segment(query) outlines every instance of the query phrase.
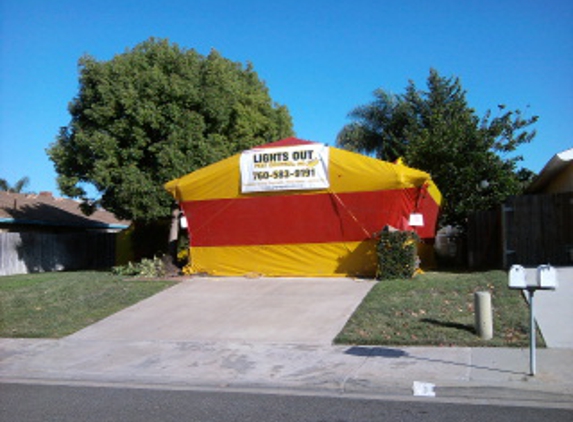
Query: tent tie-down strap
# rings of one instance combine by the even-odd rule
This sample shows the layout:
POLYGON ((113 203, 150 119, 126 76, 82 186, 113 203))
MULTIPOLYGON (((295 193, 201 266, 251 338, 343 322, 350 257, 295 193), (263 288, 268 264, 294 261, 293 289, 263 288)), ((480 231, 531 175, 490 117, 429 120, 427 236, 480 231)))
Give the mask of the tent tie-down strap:
POLYGON ((346 205, 339 196, 333 190, 329 189, 328 189, 328 191, 336 200, 348 214, 355 222, 361 229, 363 231, 367 238, 371 238, 372 237, 372 233, 370 233, 358 219, 354 214, 346 205))
POLYGON ((425 182, 418 189, 416 199, 414 212, 418 213, 419 211, 420 213, 420 202, 425 199, 428 193, 428 184, 429 183, 425 182))

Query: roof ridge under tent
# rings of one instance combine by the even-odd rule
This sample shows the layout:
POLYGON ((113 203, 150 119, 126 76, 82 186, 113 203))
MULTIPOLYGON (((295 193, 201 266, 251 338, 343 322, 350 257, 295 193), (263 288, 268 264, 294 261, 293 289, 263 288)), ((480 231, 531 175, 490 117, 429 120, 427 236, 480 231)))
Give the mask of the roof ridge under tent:
POLYGON ((265 144, 252 148, 253 149, 265 148, 284 147, 288 146, 307 145, 319 144, 320 143, 301 139, 294 137, 290 137, 286 138, 280 140, 265 144))

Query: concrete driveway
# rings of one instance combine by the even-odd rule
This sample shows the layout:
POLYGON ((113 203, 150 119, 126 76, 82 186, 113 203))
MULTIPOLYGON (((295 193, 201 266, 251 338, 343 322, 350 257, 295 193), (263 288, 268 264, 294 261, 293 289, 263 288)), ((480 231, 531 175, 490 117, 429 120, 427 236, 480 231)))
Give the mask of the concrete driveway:
MULTIPOLYGON (((544 337, 547 347, 554 348, 566 348, 573 349, 573 267, 556 267, 559 284, 555 291, 537 291, 534 296, 534 309, 537 323, 544 337)), ((529 280, 535 280, 536 274, 536 268, 527 268, 529 280)))
POLYGON ((72 339, 85 340, 148 341, 160 340, 177 341, 226 341, 295 344, 330 344, 373 285, 374 281, 336 278, 192 278, 107 318, 68 337, 72 339))

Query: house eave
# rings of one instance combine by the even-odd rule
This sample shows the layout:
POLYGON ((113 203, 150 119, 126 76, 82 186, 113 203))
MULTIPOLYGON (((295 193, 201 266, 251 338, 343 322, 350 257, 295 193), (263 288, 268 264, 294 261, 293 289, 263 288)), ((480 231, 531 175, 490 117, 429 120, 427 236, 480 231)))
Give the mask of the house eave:
POLYGON ((94 222, 90 224, 85 224, 63 223, 51 221, 47 221, 28 219, 0 218, 0 224, 34 226, 57 227, 71 227, 75 228, 96 229, 105 229, 122 230, 127 229, 130 225, 118 224, 109 224, 97 222, 94 222))
POLYGON ((548 184, 573 161, 573 149, 569 149, 553 156, 540 172, 538 176, 526 190, 525 193, 534 193, 542 191, 544 187, 548 184))

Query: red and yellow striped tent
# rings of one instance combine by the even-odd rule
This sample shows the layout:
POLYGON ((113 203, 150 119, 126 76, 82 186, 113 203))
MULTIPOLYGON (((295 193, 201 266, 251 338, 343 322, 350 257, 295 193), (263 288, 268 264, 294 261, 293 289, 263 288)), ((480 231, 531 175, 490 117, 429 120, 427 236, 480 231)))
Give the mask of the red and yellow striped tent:
POLYGON ((246 151, 167 183, 165 187, 179 203, 188 223, 191 261, 193 272, 224 276, 254 274, 274 276, 373 276, 376 271, 375 234, 388 225, 403 230, 415 230, 426 245, 433 243, 441 195, 428 174, 401 164, 394 164, 324 145, 294 138, 289 138, 246 151), (309 180, 319 179, 316 185, 309 180))

